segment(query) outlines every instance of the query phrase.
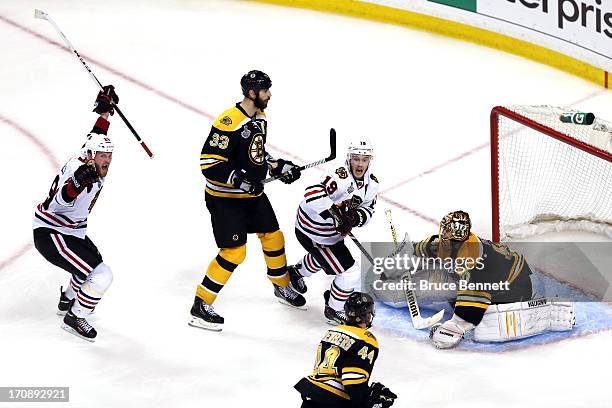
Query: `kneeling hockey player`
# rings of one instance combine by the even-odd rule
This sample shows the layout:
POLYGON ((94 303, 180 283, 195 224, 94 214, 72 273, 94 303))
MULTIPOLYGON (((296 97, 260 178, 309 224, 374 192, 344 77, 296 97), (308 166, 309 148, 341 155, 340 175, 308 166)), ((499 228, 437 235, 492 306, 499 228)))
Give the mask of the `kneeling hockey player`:
POLYGON ((359 284, 360 278, 360 266, 344 243, 345 236, 354 228, 366 225, 373 215, 379 186, 378 181, 371 171, 371 162, 373 158, 373 147, 368 139, 358 139, 349 143, 345 165, 336 169, 334 173, 328 174, 320 183, 307 187, 303 200, 298 207, 295 232, 298 240, 307 252, 300 263, 287 267, 293 288, 300 293, 305 293, 307 288, 303 278, 309 276, 323 269, 326 274, 335 276, 330 289, 325 292, 325 305, 324 314, 330 324, 341 324, 345 322, 344 303, 359 284))
POLYGON ((472 264, 460 273, 460 278, 465 282, 465 290, 458 289, 455 304, 454 313, 448 321, 434 325, 430 331, 430 337, 435 347, 443 349, 455 347, 462 339, 467 331, 474 330, 474 340, 482 342, 501 342, 529 337, 548 331, 560 331, 571 330, 575 322, 573 303, 553 301, 546 299, 532 299, 533 294, 530 269, 523 256, 510 250, 506 245, 479 238, 471 232, 471 223, 468 212, 454 211, 445 216, 441 221, 438 235, 434 235, 415 245, 415 254, 420 257, 451 258, 456 261, 460 259, 462 265, 472 264))
POLYGON ((344 308, 346 315, 346 324, 337 326, 329 330, 319 344, 313 374, 301 379, 295 386, 302 396, 302 408, 364 408, 379 407, 386 408, 392 406, 397 396, 381 383, 368 384, 379 351, 377 339, 367 329, 371 327, 375 312, 375 305, 373 299, 367 294, 359 292, 353 292, 345 303, 344 308))

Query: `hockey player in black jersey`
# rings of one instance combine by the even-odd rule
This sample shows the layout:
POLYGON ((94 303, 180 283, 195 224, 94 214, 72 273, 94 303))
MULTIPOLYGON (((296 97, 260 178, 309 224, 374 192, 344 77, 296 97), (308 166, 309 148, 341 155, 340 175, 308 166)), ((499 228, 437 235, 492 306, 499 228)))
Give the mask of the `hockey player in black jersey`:
POLYGON ((430 331, 430 337, 435 347, 443 349, 455 347, 463 338, 466 332, 474 330, 474 340, 484 342, 501 342, 523 338, 539 334, 546 331, 556 331, 571 330, 574 323, 574 311, 572 303, 539 299, 534 302, 530 268, 522 255, 509 249, 506 245, 481 238, 472 233, 469 214, 463 211, 455 211, 446 215, 440 223, 438 235, 433 235, 415 245, 415 255, 424 258, 454 259, 455 271, 464 285, 459 287, 454 304, 454 314, 448 321, 434 325, 430 331))
POLYGON ((348 324, 336 326, 326 332, 318 347, 313 374, 301 379, 295 386, 302 396, 302 408, 353 408, 390 407, 398 397, 386 387, 379 383, 368 384, 376 360, 379 352, 377 338, 368 330, 371 326, 375 313, 375 305, 370 295, 359 292, 353 292, 349 297, 344 306, 348 324))
POLYGON ((301 175, 298 166, 287 160, 272 158, 265 150, 268 127, 264 111, 271 97, 271 80, 264 72, 253 70, 244 75, 241 82, 244 99, 220 115, 214 123, 201 151, 200 168, 206 179, 205 199, 211 218, 213 232, 219 252, 209 265, 204 278, 197 288, 189 322, 191 326, 220 331, 225 320, 211 307, 217 296, 239 264, 245 259, 247 234, 256 233, 261 242, 267 267, 267 274, 274 287, 274 293, 282 302, 295 307, 305 306, 305 298, 292 289, 287 271, 284 238, 272 207, 264 191, 262 181, 270 170, 271 176, 285 174, 280 180, 288 184, 297 180, 301 175))

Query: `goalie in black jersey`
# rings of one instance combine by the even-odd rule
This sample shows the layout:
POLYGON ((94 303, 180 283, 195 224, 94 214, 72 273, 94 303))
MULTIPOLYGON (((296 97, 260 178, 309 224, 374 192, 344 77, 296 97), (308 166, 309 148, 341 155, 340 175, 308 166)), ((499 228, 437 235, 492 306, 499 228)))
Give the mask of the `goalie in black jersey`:
POLYGON ((313 374, 301 379, 295 386, 302 396, 302 408, 366 408, 377 407, 386 408, 392 406, 397 396, 386 387, 379 383, 368 384, 379 351, 377 338, 368 330, 371 326, 375 313, 375 305, 371 295, 359 292, 353 292, 345 303, 344 307, 347 318, 347 324, 336 326, 326 332, 318 347, 313 374))
POLYGON ((415 245, 415 255, 422 258, 453 259, 454 269, 462 283, 457 291, 453 316, 445 322, 434 325, 430 331, 430 337, 435 347, 443 349, 454 347, 462 340, 466 332, 474 330, 474 340, 482 342, 501 342, 529 337, 548 331, 558 331, 571 330, 575 321, 573 304, 569 302, 551 301, 547 299, 533 299, 533 292, 530 268, 522 255, 509 249, 506 245, 481 238, 471 232, 471 223, 468 212, 455 211, 446 215, 440 223, 438 235, 433 235, 415 245))

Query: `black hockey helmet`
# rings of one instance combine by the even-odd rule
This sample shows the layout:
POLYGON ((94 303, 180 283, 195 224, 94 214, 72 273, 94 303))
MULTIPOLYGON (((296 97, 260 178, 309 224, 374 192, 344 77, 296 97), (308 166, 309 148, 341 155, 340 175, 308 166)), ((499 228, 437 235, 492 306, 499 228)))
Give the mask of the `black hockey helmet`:
POLYGON ((375 304, 373 299, 369 294, 361 292, 353 292, 349 297, 345 303, 344 308, 347 318, 347 323, 350 325, 358 326, 362 323, 365 323, 367 328, 371 327, 375 313, 375 304))
POLYGON ((244 96, 248 96, 248 90, 254 90, 257 95, 259 90, 265 89, 269 89, 272 85, 272 81, 267 74, 261 71, 257 70, 251 70, 246 74, 242 77, 241 82, 242 91, 244 96))

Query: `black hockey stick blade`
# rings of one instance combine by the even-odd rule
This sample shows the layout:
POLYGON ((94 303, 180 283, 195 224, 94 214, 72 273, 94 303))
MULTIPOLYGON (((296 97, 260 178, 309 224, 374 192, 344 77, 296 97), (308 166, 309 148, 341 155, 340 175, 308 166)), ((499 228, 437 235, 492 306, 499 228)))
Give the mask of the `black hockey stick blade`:
POLYGON ((335 160, 336 156, 336 132, 334 128, 330 128, 330 154, 327 159, 327 161, 335 160))
POLYGON ((329 156, 324 159, 311 163, 305 165, 300 167, 300 170, 303 170, 320 165, 333 160, 336 158, 336 132, 334 128, 330 128, 330 152, 329 156))

